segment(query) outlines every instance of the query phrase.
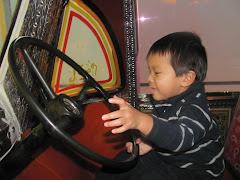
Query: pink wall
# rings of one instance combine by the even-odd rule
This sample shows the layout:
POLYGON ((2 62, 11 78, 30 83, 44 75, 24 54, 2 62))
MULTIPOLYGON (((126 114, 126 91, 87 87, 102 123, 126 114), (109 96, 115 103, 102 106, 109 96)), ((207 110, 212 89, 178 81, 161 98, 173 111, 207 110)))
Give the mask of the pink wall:
POLYGON ((149 48, 154 42, 167 34, 177 31, 193 31, 200 35, 207 51, 208 57, 208 74, 206 80, 206 90, 214 92, 233 91, 240 91, 240 56, 239 52, 240 48, 239 44, 240 40, 240 21, 238 20, 240 16, 240 0, 183 0, 152 0, 148 1, 144 0, 137 0, 138 4, 139 47, 138 68, 138 85, 139 89, 138 93, 148 93, 148 87, 146 87, 148 73, 147 64, 145 58, 149 48))

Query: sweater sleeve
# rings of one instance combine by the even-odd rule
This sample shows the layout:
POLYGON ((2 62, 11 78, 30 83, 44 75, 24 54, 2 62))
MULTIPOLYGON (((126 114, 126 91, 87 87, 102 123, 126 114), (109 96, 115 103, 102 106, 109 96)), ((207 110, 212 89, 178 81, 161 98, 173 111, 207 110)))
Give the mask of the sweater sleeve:
POLYGON ((180 108, 177 112, 175 116, 172 116, 167 119, 162 118, 155 115, 151 115, 153 119, 153 127, 149 134, 147 135, 147 139, 154 143, 158 147, 166 149, 170 151, 175 152, 186 151, 203 138, 209 130, 213 124, 212 120, 209 116, 207 112, 197 105, 193 104, 180 108))

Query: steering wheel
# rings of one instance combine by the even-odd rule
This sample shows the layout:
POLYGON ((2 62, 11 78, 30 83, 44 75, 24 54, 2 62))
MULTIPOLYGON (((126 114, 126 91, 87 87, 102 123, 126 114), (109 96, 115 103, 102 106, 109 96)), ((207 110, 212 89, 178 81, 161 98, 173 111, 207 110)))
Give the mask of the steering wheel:
POLYGON ((89 149, 81 144, 65 131, 66 128, 72 121, 81 119, 84 116, 80 106, 82 103, 88 88, 92 87, 100 93, 107 102, 110 97, 106 91, 79 65, 61 51, 46 43, 38 39, 30 37, 21 37, 14 40, 11 44, 9 50, 9 69, 14 80, 19 90, 32 110, 39 119, 50 135, 66 145, 76 152, 91 160, 108 167, 119 168, 127 168, 134 165, 138 159, 139 149, 136 143, 136 138, 132 132, 133 144, 133 150, 129 158, 123 161, 116 161, 103 156, 89 149), (58 57, 69 65, 84 77, 85 83, 80 93, 76 96, 77 100, 64 94, 56 95, 49 84, 45 80, 38 69, 26 49, 31 45, 39 47, 58 57), (40 95, 46 99, 44 106, 47 108, 43 108, 26 86, 20 73, 16 63, 17 57, 17 50, 20 50, 22 54, 30 72, 42 87, 40 95))

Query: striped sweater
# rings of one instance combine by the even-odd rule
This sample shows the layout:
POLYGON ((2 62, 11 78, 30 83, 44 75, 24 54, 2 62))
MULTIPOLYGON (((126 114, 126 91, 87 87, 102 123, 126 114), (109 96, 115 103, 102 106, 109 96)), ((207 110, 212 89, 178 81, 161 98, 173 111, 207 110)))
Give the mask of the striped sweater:
POLYGON ((193 85, 186 91, 179 95, 172 97, 165 101, 158 102, 156 101, 153 102, 154 106, 153 114, 152 115, 154 124, 151 131, 146 138, 152 142, 161 157, 168 163, 181 168, 185 168, 196 171, 197 173, 218 177, 222 172, 224 168, 223 153, 224 148, 220 141, 219 130, 215 120, 211 116, 203 84, 196 85, 193 85))

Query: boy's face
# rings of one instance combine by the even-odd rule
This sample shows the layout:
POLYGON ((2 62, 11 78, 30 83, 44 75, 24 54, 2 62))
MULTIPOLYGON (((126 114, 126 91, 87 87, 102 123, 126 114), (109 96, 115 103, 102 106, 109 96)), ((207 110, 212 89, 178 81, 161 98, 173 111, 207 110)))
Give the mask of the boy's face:
POLYGON ((149 78, 148 79, 150 87, 150 89, 154 99, 158 101, 163 100, 165 100, 169 98, 177 95, 180 94, 186 90, 186 87, 182 86, 182 82, 184 81, 185 77, 184 75, 182 76, 177 77, 173 68, 170 61, 171 56, 168 54, 164 55, 160 55, 157 53, 158 54, 153 54, 149 56, 148 61, 148 65, 150 72, 149 78))

